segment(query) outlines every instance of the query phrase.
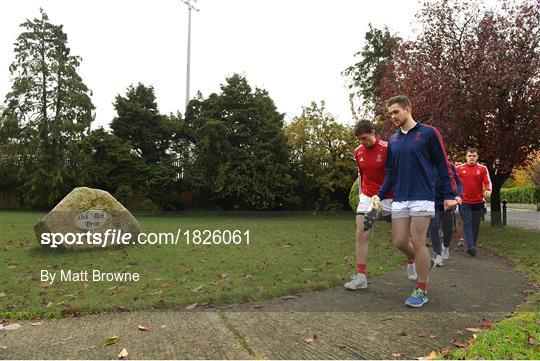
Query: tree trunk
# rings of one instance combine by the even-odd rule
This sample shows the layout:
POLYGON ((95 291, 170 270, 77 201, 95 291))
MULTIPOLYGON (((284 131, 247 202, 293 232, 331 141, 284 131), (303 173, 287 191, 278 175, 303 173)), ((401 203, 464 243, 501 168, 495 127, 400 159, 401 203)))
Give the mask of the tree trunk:
POLYGON ((500 191, 504 182, 509 178, 510 174, 493 174, 493 170, 488 167, 490 173, 490 177, 492 182, 492 191, 490 199, 491 219, 491 227, 502 227, 501 199, 500 195, 500 191))

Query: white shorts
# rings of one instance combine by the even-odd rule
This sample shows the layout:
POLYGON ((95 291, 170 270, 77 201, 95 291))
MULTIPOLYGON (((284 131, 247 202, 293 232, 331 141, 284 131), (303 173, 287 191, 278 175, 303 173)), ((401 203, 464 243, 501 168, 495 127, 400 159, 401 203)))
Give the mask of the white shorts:
MULTIPOLYGON (((358 214, 361 213, 366 213, 371 203, 371 197, 368 196, 362 193, 361 192, 359 202, 356 213, 358 214)), ((383 216, 387 216, 391 214, 392 210, 392 199, 385 199, 381 201, 382 205, 382 210, 381 215, 383 216)))
POLYGON ((402 218, 418 216, 428 216, 433 217, 435 214, 435 201, 420 200, 415 201, 404 201, 398 202, 394 201, 392 204, 392 218, 402 218))

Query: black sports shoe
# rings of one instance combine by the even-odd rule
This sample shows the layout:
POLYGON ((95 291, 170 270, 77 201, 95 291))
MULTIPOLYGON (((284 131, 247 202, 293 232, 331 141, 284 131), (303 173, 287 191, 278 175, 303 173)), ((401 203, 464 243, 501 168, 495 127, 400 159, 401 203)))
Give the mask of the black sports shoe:
POLYGON ((474 248, 468 248, 467 251, 467 255, 468 253, 471 257, 475 257, 477 254, 477 250, 474 248))
POLYGON ((373 226, 374 223, 377 216, 377 211, 375 208, 371 208, 370 210, 369 208, 364 217, 364 224, 363 228, 365 232, 366 231, 370 230, 373 226))

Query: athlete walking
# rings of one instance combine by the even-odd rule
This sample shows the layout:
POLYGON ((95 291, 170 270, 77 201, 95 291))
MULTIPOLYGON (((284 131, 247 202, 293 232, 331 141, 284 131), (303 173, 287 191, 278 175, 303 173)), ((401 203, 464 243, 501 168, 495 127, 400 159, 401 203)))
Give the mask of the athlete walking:
MULTIPOLYGON (((351 280, 344 285, 345 288, 353 290, 367 288, 366 269, 368 254, 368 241, 372 219, 367 219, 372 215, 367 215, 372 201, 372 197, 376 194, 383 182, 386 174, 385 170, 388 146, 386 142, 376 138, 374 127, 371 121, 367 120, 361 120, 356 124, 354 133, 361 145, 356 148, 354 155, 358 169, 359 202, 356 214, 356 247, 355 245, 357 263, 356 268, 356 273, 351 280)), ((392 195, 389 191, 382 203, 382 216, 389 216, 391 212, 392 195)), ((407 267, 409 279, 416 279, 416 271, 414 267, 414 257, 410 265, 407 267)))
POLYGON ((460 208, 461 217, 463 221, 463 230, 465 241, 467 245, 467 253, 472 257, 477 255, 476 245, 479 233, 480 222, 484 208, 484 201, 483 197, 490 198, 492 186, 488 171, 486 167, 477 163, 478 159, 478 150, 474 148, 469 148, 466 153, 466 163, 457 168, 459 176, 463 184, 463 203, 460 208))
POLYGON ((453 208, 456 204, 454 197, 452 185, 454 181, 450 176, 445 148, 441 137, 437 129, 414 120, 411 113, 412 107, 410 100, 406 96, 400 95, 389 99, 386 105, 391 118, 398 129, 389 139, 386 167, 386 174, 384 182, 377 194, 371 198, 373 206, 380 209, 382 206, 380 200, 384 198, 392 187, 393 191, 392 216, 392 234, 394 243, 398 249, 403 250, 409 247, 409 237, 412 244, 412 250, 407 250, 414 256, 418 278, 416 286, 410 296, 406 299, 405 304, 412 307, 420 307, 428 301, 427 285, 430 266, 429 252, 425 243, 425 238, 431 217, 435 215, 435 186, 433 181, 436 175, 440 177, 442 184, 443 205, 445 210, 453 208))

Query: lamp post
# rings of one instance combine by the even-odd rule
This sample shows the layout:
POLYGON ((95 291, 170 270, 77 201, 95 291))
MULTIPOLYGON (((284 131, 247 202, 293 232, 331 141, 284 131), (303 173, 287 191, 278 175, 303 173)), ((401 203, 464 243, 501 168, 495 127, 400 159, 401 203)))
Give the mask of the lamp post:
POLYGON ((191 41, 191 11, 194 10, 198 12, 200 10, 194 6, 198 0, 181 0, 188 8, 188 31, 187 54, 187 59, 186 82, 186 96, 185 107, 187 112, 187 107, 189 102, 190 82, 190 63, 191 41))

